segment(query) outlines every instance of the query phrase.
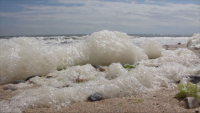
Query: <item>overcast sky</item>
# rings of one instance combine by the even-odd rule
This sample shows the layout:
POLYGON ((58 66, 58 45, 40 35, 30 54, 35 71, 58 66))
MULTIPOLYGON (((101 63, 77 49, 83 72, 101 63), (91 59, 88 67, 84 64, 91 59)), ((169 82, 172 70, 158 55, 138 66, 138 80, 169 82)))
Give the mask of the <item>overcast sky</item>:
POLYGON ((192 34, 200 32, 200 0, 0 0, 0 36, 11 35, 45 35, 68 34, 90 34, 97 31, 104 30, 119 31, 124 32, 128 34, 192 34))

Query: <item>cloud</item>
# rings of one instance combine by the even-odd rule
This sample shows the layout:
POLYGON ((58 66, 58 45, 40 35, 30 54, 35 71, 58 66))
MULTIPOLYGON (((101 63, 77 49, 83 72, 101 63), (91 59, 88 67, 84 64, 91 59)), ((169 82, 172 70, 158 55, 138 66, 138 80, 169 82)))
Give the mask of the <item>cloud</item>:
MULTIPOLYGON (((168 3, 163 6, 155 4, 152 0, 145 0, 144 4, 139 3, 129 0, 122 2, 122 0, 118 0, 114 2, 111 0, 107 0, 101 1, 97 0, 93 1, 74 1, 58 0, 59 5, 41 5, 37 6, 27 5, 20 5, 24 9, 21 11, 8 13, 4 12, 0 12, 0 18, 12 18, 16 20, 18 25, 21 24, 20 28, 26 29, 30 24, 31 23, 35 25, 43 26, 47 29, 50 29, 52 27, 56 27, 59 29, 68 29, 69 33, 77 33, 82 32, 89 33, 94 32, 94 30, 110 29, 111 30, 122 30, 125 32, 131 32, 135 31, 139 33, 144 32, 144 30, 152 31, 149 29, 167 28, 171 29, 176 28, 184 29, 191 28, 199 28, 200 19, 199 10, 199 5, 191 4, 178 4, 168 3), (154 4, 146 4, 148 3, 154 3, 154 4)), ((51 1, 49 2, 55 3, 55 1, 51 1)), ((53 32, 58 32, 57 30, 53 32)))

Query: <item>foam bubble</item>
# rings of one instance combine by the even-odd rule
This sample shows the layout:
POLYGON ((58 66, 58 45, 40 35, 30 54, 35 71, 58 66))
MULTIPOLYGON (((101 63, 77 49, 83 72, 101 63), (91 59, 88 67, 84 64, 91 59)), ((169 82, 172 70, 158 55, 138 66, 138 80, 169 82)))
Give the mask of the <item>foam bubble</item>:
POLYGON ((143 50, 144 48, 145 53, 147 54, 148 58, 152 59, 159 58, 161 55, 162 49, 163 49, 161 45, 157 42, 153 40, 147 40, 143 42, 140 46, 143 50))

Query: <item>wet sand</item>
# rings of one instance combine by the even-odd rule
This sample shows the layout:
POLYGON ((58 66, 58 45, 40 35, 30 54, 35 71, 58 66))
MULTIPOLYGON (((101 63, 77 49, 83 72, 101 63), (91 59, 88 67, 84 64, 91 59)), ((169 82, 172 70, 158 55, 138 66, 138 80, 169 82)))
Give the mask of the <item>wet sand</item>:
MULTIPOLYGON (((163 88, 161 89, 153 92, 149 92, 147 93, 134 95, 130 97, 121 98, 117 98, 105 99, 100 101, 92 102, 81 102, 72 104, 66 107, 60 108, 62 109, 42 108, 30 108, 22 112, 25 113, 57 113, 76 112, 83 113, 87 112, 96 113, 96 112, 101 113, 114 112, 112 113, 120 112, 118 113, 127 112, 151 112, 151 113, 155 112, 159 113, 166 112, 174 113, 181 112, 191 112, 200 111, 200 108, 190 109, 186 109, 181 106, 180 105, 178 100, 174 98, 174 95, 178 92, 178 88, 171 89, 163 88)), ((18 92, 17 90, 13 91, 9 90, 5 90, 3 89, 4 85, 0 85, 0 100, 8 100, 13 96, 17 94, 18 92)), ((176 44, 178 45, 163 45, 163 48, 170 50, 174 50, 180 48, 187 48, 195 52, 200 59, 200 49, 198 50, 194 48, 189 48, 185 45, 180 45, 176 44)))
POLYGON ((175 45, 163 45, 163 48, 167 50, 175 50, 179 48, 186 48, 194 52, 195 54, 196 52, 196 54, 200 59, 200 49, 199 49, 192 47, 187 47, 187 45, 185 44, 179 44, 175 45))

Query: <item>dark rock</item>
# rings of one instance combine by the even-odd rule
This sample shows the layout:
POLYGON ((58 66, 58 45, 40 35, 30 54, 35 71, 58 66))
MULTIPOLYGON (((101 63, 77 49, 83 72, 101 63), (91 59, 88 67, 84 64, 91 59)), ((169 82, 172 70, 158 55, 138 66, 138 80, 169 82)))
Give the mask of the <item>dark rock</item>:
POLYGON ((95 93, 91 95, 88 97, 89 102, 90 101, 99 101, 103 99, 103 94, 99 93, 95 93))
POLYGON ((12 85, 14 84, 10 84, 8 85, 7 85, 2 89, 7 90, 16 90, 17 89, 16 86, 12 85))
POLYGON ((180 83, 180 80, 176 81, 175 80, 176 84, 178 84, 180 83))
POLYGON ((12 83, 15 84, 24 83, 26 81, 22 80, 17 80, 12 83))
POLYGON ((200 76, 195 75, 191 75, 190 77, 189 75, 189 82, 191 82, 195 84, 199 83, 200 81, 200 76))
POLYGON ((164 45, 166 46, 166 50, 168 50, 169 46, 168 45, 164 45))
POLYGON ((31 76, 25 79, 25 81, 27 81, 31 79, 32 78, 36 77, 37 76, 42 77, 38 75, 34 75, 32 76, 31 76))
POLYGON ((92 65, 96 70, 98 67, 99 66, 93 65, 92 65))
POLYGON ((46 78, 52 78, 52 76, 46 76, 46 78))

